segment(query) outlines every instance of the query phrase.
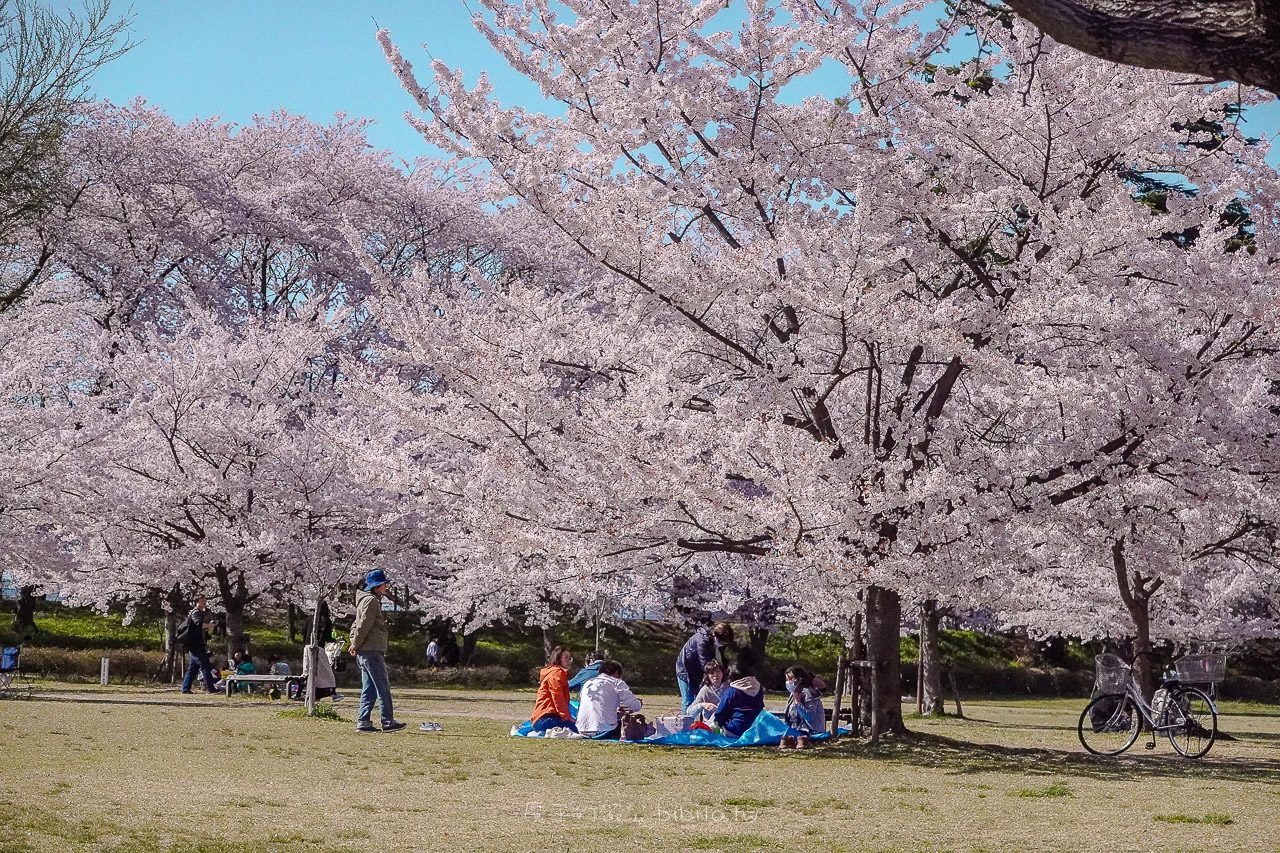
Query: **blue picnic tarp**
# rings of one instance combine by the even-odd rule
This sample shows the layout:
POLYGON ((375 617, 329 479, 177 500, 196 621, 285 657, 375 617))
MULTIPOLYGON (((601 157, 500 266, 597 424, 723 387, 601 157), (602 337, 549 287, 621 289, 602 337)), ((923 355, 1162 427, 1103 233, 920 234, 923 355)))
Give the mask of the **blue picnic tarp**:
MULTIPOLYGON (((691 746, 725 748, 771 746, 778 745, 785 734, 797 735, 802 733, 788 727, 780 718, 764 710, 757 717, 753 725, 737 739, 701 729, 697 729, 631 743, 679 746, 691 746)), ((529 737, 532 729, 531 723, 527 721, 512 731, 513 735, 529 737)), ((809 736, 815 742, 829 739, 829 733, 824 732, 809 736)))

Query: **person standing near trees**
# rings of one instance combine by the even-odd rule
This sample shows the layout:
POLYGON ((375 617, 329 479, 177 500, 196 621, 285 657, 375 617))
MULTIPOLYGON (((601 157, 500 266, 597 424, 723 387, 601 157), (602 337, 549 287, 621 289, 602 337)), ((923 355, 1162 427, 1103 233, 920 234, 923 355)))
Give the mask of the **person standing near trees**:
POLYGON ((207 644, 207 629, 212 628, 213 620, 207 609, 207 598, 201 595, 196 598, 194 607, 178 630, 178 637, 187 650, 189 661, 182 685, 181 692, 185 695, 191 693, 196 673, 199 672, 208 693, 216 693, 215 683, 218 679, 214 674, 207 644))
POLYGON ((687 710, 692 703, 702 683, 706 665, 713 660, 725 665, 723 648, 732 644, 734 637, 732 627, 727 623, 722 621, 709 628, 705 626, 699 627, 693 636, 684 644, 676 662, 676 674, 682 700, 682 709, 687 710))
POLYGON ((355 656, 361 672, 362 686, 356 732, 379 731, 372 725, 371 716, 375 701, 380 705, 382 732, 393 732, 405 728, 406 724, 395 720, 385 659, 388 648, 388 632, 381 605, 387 584, 386 574, 380 570, 373 570, 366 575, 364 589, 357 594, 356 615, 351 631, 351 654, 355 656))

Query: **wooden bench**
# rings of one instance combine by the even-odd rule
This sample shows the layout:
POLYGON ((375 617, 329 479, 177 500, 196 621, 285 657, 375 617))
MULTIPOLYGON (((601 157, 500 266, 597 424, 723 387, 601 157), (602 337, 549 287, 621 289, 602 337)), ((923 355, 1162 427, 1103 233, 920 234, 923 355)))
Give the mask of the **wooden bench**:
POLYGON ((264 674, 233 674, 226 676, 224 682, 225 693, 228 698, 232 695, 235 683, 252 684, 266 684, 284 687, 283 693, 288 696, 288 684, 304 681, 303 675, 264 674))

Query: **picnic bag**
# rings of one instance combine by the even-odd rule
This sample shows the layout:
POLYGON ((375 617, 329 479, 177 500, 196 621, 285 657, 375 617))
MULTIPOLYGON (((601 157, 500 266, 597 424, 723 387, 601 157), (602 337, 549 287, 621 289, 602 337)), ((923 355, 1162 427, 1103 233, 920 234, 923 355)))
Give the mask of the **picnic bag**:
POLYGON ((629 741, 640 741, 652 734, 652 727, 648 724, 644 715, 639 713, 625 712, 620 715, 620 740, 629 741))
POLYGON ((657 717, 654 722, 655 734, 659 736, 667 736, 681 733, 689 730, 694 721, 694 717, 678 713, 657 717))

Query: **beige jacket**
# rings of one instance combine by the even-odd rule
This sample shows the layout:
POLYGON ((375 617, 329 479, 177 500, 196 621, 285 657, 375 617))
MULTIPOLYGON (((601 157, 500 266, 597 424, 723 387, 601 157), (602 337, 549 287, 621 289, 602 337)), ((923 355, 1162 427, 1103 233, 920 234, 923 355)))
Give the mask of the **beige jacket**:
POLYGON ((356 605, 356 614, 351 631, 351 646, 358 653, 375 652, 386 653, 388 649, 388 633, 381 606, 381 597, 363 590, 358 593, 356 605))

